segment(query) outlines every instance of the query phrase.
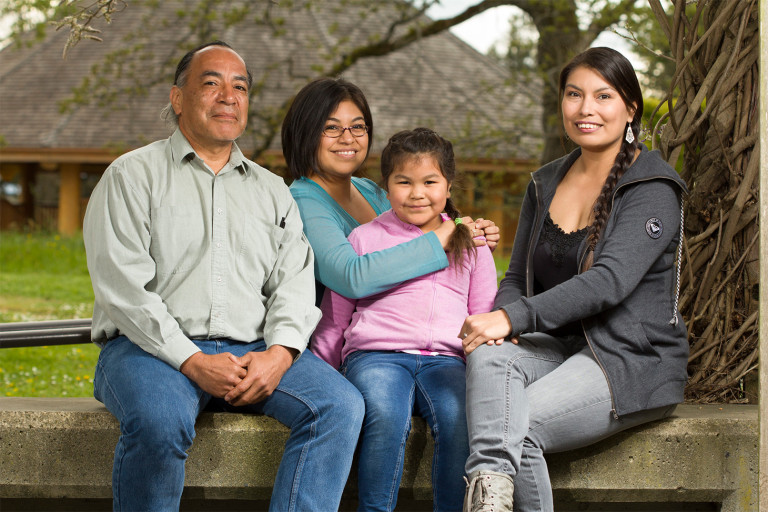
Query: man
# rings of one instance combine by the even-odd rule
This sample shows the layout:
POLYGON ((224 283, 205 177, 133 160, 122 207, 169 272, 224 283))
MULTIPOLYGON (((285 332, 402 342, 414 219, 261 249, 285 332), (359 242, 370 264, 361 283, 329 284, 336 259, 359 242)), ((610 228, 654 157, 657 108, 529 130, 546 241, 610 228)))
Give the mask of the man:
POLYGON ((304 348, 320 314, 314 306, 313 255, 303 233, 298 210, 282 180, 244 157, 234 141, 243 132, 247 120, 251 77, 242 58, 226 44, 218 41, 191 50, 179 63, 170 96, 170 118, 179 126, 172 136, 121 156, 109 167, 91 196, 84 223, 84 238, 95 297, 92 337, 102 348, 95 373, 94 394, 119 419, 121 430, 113 466, 113 500, 115 510, 178 510, 183 487, 186 452, 193 442, 195 418, 205 407, 268 414, 291 428, 273 490, 271 510, 337 510, 365 410, 361 396, 343 377, 304 348))

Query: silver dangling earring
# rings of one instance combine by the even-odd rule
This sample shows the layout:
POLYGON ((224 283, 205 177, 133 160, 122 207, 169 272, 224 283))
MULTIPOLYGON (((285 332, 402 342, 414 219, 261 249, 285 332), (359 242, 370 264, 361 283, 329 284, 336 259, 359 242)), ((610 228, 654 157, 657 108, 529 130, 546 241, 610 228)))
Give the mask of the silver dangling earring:
POLYGON ((627 131, 625 137, 626 142, 630 144, 634 142, 635 138, 632 129, 628 122, 627 131))

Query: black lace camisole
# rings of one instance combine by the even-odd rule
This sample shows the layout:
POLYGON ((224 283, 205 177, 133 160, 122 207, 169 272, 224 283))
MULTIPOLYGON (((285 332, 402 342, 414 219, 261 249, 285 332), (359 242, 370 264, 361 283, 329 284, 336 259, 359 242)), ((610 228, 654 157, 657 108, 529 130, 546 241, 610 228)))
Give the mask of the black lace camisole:
MULTIPOLYGON (((538 242, 534 252, 533 268, 534 276, 534 292, 538 294, 551 288, 569 279, 578 273, 578 249, 587 232, 587 227, 566 234, 558 225, 554 223, 547 210, 546 216, 538 242)), ((581 323, 577 321, 548 332, 554 336, 584 335, 581 323)))

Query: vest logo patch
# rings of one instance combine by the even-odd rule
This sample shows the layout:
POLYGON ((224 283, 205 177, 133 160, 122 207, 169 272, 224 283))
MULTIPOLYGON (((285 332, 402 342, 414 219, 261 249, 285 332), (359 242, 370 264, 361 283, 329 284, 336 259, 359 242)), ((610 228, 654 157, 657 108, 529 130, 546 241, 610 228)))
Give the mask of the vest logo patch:
POLYGON ((645 226, 648 236, 653 239, 657 239, 661 237, 663 230, 662 222, 657 218, 649 218, 645 226))

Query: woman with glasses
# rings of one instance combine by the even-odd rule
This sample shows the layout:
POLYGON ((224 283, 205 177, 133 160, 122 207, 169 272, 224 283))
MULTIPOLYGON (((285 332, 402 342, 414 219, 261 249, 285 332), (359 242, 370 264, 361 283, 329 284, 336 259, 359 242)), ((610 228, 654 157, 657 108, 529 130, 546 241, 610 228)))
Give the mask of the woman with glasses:
MULTIPOLYGON (((345 297, 356 299, 387 290, 400 283, 447 267, 449 263, 445 250, 456 224, 447 221, 434 231, 392 248, 359 256, 346 238, 353 229, 372 220, 391 208, 385 192, 370 180, 353 176, 367 158, 373 139, 373 121, 366 97, 356 85, 342 79, 320 78, 309 83, 297 94, 282 124, 282 143, 283 153, 293 182, 290 190, 299 207, 306 235, 315 254, 315 275, 317 282, 317 305, 321 300, 326 286, 345 297)), ((485 234, 489 247, 494 248, 499 239, 498 228, 488 220, 477 220, 474 235, 485 234)))

